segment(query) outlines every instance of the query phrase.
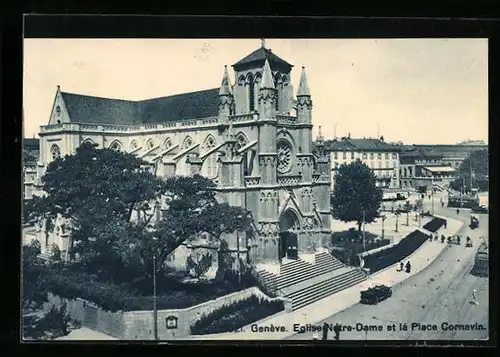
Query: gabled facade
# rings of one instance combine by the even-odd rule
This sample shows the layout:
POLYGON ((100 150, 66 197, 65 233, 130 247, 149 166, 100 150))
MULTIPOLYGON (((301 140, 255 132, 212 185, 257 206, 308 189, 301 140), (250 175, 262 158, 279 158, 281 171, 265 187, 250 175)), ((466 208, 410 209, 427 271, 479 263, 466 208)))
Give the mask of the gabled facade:
MULTIPOLYGON (((256 263, 280 262, 284 255, 282 248, 284 232, 296 233, 299 253, 310 252, 327 245, 330 232, 329 163, 328 155, 324 153, 316 157, 312 153, 312 102, 304 66, 295 98, 290 78, 292 66, 262 46, 233 66, 236 83, 231 84, 227 66, 224 68, 220 87, 172 96, 141 101, 127 101, 63 92, 58 85, 48 125, 40 127, 40 157, 38 165, 38 178, 42 175, 48 163, 60 155, 72 154, 81 143, 88 141, 103 147, 130 152, 144 159, 159 176, 203 174, 217 182, 220 200, 249 209, 254 215, 257 234, 252 237, 242 237, 239 246, 233 236, 228 242, 231 248, 240 247, 240 254, 247 255, 247 259, 256 263)), ((64 252, 67 248, 67 243, 58 242, 64 252)))

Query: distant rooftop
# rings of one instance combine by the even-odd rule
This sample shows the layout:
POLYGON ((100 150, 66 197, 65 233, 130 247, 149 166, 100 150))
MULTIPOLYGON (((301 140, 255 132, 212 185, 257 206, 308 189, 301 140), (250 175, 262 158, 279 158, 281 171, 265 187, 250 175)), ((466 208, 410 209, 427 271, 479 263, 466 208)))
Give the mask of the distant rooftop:
POLYGON ((399 146, 387 143, 383 140, 371 138, 344 138, 340 139, 329 140, 325 141, 325 149, 331 151, 392 151, 392 152, 400 150, 399 146))

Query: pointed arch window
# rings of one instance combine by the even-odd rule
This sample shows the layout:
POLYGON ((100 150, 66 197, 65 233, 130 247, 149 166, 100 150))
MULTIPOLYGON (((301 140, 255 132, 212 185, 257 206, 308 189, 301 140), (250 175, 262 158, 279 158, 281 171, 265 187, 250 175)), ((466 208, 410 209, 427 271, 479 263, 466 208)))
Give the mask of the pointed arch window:
POLYGON ((280 90, 282 86, 282 78, 280 74, 278 73, 276 73, 274 82, 276 90, 275 95, 275 99, 274 97, 275 103, 275 108, 278 113, 279 110, 279 96, 280 90))
MULTIPOLYGON (((213 152, 206 158, 203 167, 203 174, 207 177, 211 179, 215 178, 217 176, 218 170, 217 156, 217 152, 213 152)), ((208 151, 212 149, 216 146, 216 142, 215 138, 210 134, 204 141, 203 150, 208 151)))
POLYGON ((133 140, 130 145, 130 149, 133 150, 137 149, 137 142, 134 140, 133 140))
POLYGON ((249 111, 254 111, 255 109, 255 83, 254 78, 252 74, 249 74, 248 79, 248 83, 249 103, 249 111))
POLYGON ((171 139, 169 138, 167 138, 164 143, 164 149, 169 149, 172 145, 171 139))
POLYGON ((110 148, 110 149, 118 151, 121 150, 121 144, 117 141, 115 141, 111 143, 110 148))
POLYGON ((58 145, 54 144, 52 144, 50 152, 51 152, 52 160, 54 160, 60 157, 61 155, 60 149, 58 145))

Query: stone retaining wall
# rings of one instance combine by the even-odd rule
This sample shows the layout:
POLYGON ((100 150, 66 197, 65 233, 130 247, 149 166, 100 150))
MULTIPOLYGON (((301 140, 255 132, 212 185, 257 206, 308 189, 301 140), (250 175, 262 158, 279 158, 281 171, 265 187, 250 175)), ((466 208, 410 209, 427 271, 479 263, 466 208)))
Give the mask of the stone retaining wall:
MULTIPOLYGON (((81 322, 83 326, 123 340, 153 340, 153 311, 124 311, 113 312, 105 311, 94 304, 79 298, 73 300, 63 299, 54 295, 49 295, 49 304, 45 304, 45 310, 53 304, 57 306, 66 301, 68 313, 72 318, 81 322)), ((204 314, 208 314, 222 307, 245 299, 253 295, 269 300, 284 299, 280 298, 270 298, 255 287, 230 294, 192 307, 181 309, 157 310, 158 322, 158 336, 160 340, 170 340, 186 338, 190 335, 190 326, 204 314)), ((291 302, 285 299, 285 311, 291 311, 291 302)))

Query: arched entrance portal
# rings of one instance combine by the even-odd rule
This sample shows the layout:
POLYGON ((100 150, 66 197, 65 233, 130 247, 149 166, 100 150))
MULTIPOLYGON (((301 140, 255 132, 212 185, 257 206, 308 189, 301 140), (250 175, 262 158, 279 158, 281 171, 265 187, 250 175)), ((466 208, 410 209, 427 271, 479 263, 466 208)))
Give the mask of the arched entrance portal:
POLYGON ((298 259, 298 233, 300 229, 300 222, 298 217, 294 211, 290 210, 286 210, 281 216, 279 222, 280 229, 280 233, 279 256, 280 260, 286 257, 292 259, 298 259))

